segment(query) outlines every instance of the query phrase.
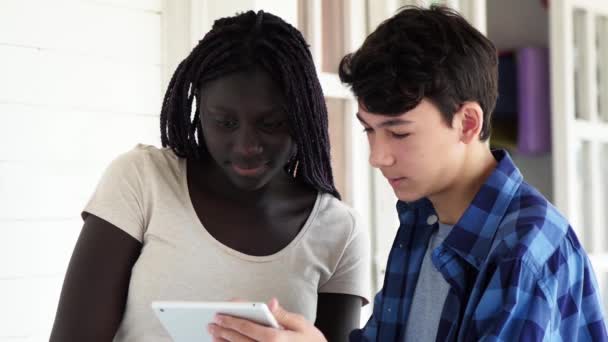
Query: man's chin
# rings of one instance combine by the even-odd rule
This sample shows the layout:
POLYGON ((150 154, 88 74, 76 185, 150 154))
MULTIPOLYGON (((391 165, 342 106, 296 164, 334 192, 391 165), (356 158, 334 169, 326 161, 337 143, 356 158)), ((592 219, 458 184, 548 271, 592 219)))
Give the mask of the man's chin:
POLYGON ((396 189, 395 188, 394 192, 397 198, 401 201, 410 203, 413 202, 417 201, 423 198, 424 196, 418 193, 396 189))

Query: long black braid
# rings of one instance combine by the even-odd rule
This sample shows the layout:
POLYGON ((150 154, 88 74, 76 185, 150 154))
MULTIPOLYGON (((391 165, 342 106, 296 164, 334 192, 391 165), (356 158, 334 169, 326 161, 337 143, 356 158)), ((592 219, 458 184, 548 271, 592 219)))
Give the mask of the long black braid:
POLYGON ((297 167, 296 178, 313 187, 340 198, 334 184, 330 160, 327 111, 322 91, 308 46, 300 32, 280 18, 269 13, 249 11, 235 16, 216 20, 212 28, 185 59, 180 63, 172 77, 165 95, 161 112, 161 139, 163 147, 170 147, 180 158, 199 159, 208 153, 203 139, 200 112, 201 90, 204 84, 234 72, 261 67, 284 91, 291 134, 297 146, 297 153, 285 168, 290 174, 297 167))

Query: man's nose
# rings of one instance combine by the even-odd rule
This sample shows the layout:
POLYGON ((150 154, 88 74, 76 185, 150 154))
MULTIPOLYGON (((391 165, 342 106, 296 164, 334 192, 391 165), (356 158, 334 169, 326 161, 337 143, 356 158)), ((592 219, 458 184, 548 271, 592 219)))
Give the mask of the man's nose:
POLYGON ((369 138, 370 150, 370 154, 369 161, 372 166, 376 168, 379 168, 391 166, 394 164, 395 160, 388 145, 386 141, 374 135, 369 138))

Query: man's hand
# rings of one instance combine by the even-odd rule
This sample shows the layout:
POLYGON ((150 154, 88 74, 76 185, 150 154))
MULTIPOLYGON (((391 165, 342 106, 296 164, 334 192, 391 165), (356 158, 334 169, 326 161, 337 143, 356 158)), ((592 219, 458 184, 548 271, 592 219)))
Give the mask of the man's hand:
POLYGON ((322 333, 303 317, 285 310, 281 307, 276 299, 272 299, 268 304, 270 310, 283 330, 263 326, 247 320, 221 315, 216 316, 215 323, 209 325, 208 329, 215 341, 248 342, 254 341, 269 342, 296 342, 300 341, 304 342, 327 342, 322 333))

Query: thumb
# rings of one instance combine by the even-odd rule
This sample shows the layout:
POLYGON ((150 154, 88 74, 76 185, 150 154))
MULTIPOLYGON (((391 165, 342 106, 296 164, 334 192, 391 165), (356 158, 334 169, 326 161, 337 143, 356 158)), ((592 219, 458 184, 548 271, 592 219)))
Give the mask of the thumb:
POLYGON ((284 328, 288 330, 295 331, 299 331, 303 330, 308 324, 305 318, 297 314, 292 313, 287 311, 279 305, 278 301, 275 297, 269 301, 268 306, 270 310, 275 317, 278 323, 284 328))

